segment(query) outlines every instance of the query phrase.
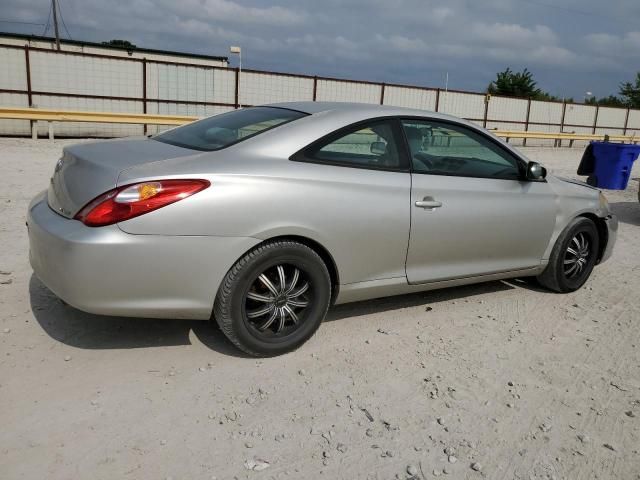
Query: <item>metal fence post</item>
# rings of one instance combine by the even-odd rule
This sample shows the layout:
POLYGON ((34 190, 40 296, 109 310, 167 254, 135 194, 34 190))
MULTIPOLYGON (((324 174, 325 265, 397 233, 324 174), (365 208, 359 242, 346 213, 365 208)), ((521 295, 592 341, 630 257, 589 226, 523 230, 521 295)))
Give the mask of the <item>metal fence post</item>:
MULTIPOLYGON (((530 97, 528 99, 526 114, 525 123, 525 131, 529 131, 530 114, 532 101, 530 97)), ((523 146, 526 146, 527 142, 527 138, 523 138, 523 146)))
MULTIPOLYGON (((27 85, 27 89, 28 105, 30 108, 33 107, 32 96, 31 73, 30 64, 29 48, 28 44, 24 46, 25 58, 26 77, 27 85)), ((30 122, 30 127, 32 134, 32 138, 37 138, 37 123, 32 120, 30 122)))
POLYGON ((623 131, 623 135, 626 135, 628 126, 628 122, 631 108, 627 108, 624 124, 623 131))
POLYGON ((436 93, 435 108, 435 112, 439 112, 440 94, 440 88, 437 88, 436 93))
POLYGON ((380 103, 380 105, 383 105, 384 103, 385 89, 385 85, 384 81, 381 85, 380 103))
POLYGON ((317 99, 317 87, 318 77, 316 76, 314 76, 313 81, 313 101, 315 102, 317 99))
MULTIPOLYGON (((564 129, 566 110, 567 105, 566 100, 563 100, 563 105, 561 117, 560 132, 561 133, 563 133, 564 129)), ((554 146, 561 147, 562 145, 562 140, 556 140, 554 146)))
POLYGON ((596 105, 596 109, 595 111, 593 125, 592 134, 594 134, 596 133, 598 117, 599 113, 599 105, 596 105))
POLYGON ((235 68, 235 109, 238 109, 239 107, 239 68, 235 68))
POLYGON ((483 119, 483 128, 487 128, 488 111, 489 103, 491 98, 490 94, 486 94, 485 97, 485 105, 483 119))

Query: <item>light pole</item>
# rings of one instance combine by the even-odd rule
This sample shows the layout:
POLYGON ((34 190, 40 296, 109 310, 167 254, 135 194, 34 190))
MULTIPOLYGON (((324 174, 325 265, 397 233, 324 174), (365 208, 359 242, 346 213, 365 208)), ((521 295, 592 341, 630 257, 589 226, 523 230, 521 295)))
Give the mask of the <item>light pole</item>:
POLYGON ((55 38, 56 50, 60 51, 60 46, 59 31, 58 26, 57 11, 56 4, 57 0, 52 0, 52 10, 54 26, 55 38))
POLYGON ((593 93, 591 91, 587 91, 586 93, 585 91, 585 103, 587 103, 588 99, 592 97, 593 97, 593 93))
POLYGON ((240 79, 242 71, 242 50, 240 46, 230 46, 229 52, 233 54, 237 54, 239 57, 239 61, 238 82, 238 107, 241 107, 240 100, 240 79))

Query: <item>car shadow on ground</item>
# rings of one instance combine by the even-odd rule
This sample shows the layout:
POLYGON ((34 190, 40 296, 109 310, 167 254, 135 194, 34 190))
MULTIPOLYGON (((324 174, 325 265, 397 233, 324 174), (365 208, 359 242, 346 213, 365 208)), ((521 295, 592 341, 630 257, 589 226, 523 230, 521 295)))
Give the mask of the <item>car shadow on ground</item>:
MULTIPOLYGON (((214 322, 195 320, 184 320, 114 317, 86 313, 64 304, 32 274, 29 285, 31 309, 36 320, 50 337, 65 344, 82 349, 120 349, 191 345, 191 333, 207 347, 221 354, 249 358, 236 348, 227 340, 214 322)), ((455 300, 464 300, 475 296, 519 288, 524 288, 537 291, 541 289, 528 280, 510 280, 508 281, 496 281, 365 301, 335 306, 331 308, 325 321, 335 321, 364 315, 420 306, 435 306, 439 303, 455 300)))
POLYGON ((83 312, 63 303, 32 274, 29 285, 30 301, 33 315, 46 333, 54 339, 71 346, 84 349, 120 349, 191 345, 191 332, 206 346, 220 353, 241 357, 246 356, 226 339, 215 323, 201 320, 134 318, 103 316, 83 312))
POLYGON ((640 202, 614 202, 610 204, 611 211, 618 217, 619 222, 625 223, 636 226, 640 226, 640 202))
MULTIPOLYGON (((404 308, 422 306, 434 308, 437 304, 456 300, 467 300, 472 297, 485 294, 514 289, 516 285, 501 281, 489 282, 448 288, 382 298, 352 303, 337 305, 330 309, 325 321, 332 321, 365 315, 381 313, 404 308)), ((526 289, 531 287, 527 284, 522 284, 526 289)))

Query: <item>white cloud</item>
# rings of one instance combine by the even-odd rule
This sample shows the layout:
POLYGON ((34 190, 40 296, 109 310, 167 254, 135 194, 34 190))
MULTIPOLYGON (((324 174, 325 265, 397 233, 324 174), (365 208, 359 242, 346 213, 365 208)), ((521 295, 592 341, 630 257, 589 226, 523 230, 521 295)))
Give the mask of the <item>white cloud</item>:
POLYGON ((472 25, 468 32, 459 32, 454 41, 439 42, 424 38, 401 35, 384 36, 380 34, 376 35, 377 47, 399 54, 421 55, 427 62, 435 57, 446 58, 487 59, 498 62, 516 63, 527 62, 533 65, 566 65, 576 63, 578 56, 567 48, 557 45, 557 36, 548 26, 538 25, 528 28, 515 24, 492 24, 477 23, 472 25))
POLYGON ((295 10, 279 6, 259 7, 245 6, 231 0, 188 0, 164 2, 166 7, 171 9, 175 14, 184 17, 193 17, 205 21, 226 21, 237 24, 254 24, 274 26, 295 26, 303 24, 306 18, 305 14, 296 12, 295 10))
MULTIPOLYGON (((95 0, 67 0, 76 6, 68 9, 67 20, 75 20, 84 25, 92 24, 103 29, 109 26, 105 19, 117 19, 116 27, 121 24, 137 24, 142 28, 169 32, 173 22, 194 20, 200 22, 209 23, 214 27, 230 28, 231 25, 255 25, 261 29, 267 27, 290 28, 299 28, 304 25, 308 18, 306 11, 276 5, 266 6, 248 6, 239 1, 229 0, 124 0, 100 3, 95 0)), ((199 28, 196 33, 203 29, 199 28)))
POLYGON ((411 38, 401 35, 392 35, 389 37, 385 37, 377 34, 376 39, 380 44, 386 44, 392 50, 397 52, 414 53, 425 53, 428 49, 428 43, 419 38, 411 38))
POLYGON ((602 33, 597 33, 589 34, 584 37, 585 43, 591 51, 597 54, 605 56, 624 57, 633 57, 637 58, 640 54, 640 31, 631 31, 621 35, 602 33))
POLYGON ((557 36, 549 27, 542 25, 536 25, 530 28, 517 24, 493 23, 495 24, 477 23, 472 27, 472 38, 476 40, 490 44, 503 45, 510 48, 523 47, 529 47, 533 45, 544 44, 554 44, 557 40, 557 36))
POLYGON ((448 18, 452 17, 455 13, 451 8, 445 7, 438 7, 433 10, 431 18, 436 22, 440 23, 448 18))
POLYGON ((529 55, 530 58, 540 64, 540 63, 548 65, 567 66, 581 62, 582 58, 574 52, 560 46, 548 45, 543 45, 539 46, 535 46, 532 50, 529 55))

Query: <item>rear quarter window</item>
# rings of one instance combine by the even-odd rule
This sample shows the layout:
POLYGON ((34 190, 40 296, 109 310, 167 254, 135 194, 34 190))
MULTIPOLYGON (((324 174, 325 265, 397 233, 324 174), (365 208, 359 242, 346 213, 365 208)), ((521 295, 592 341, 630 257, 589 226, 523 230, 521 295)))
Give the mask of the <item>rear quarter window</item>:
POLYGON ((154 140, 185 148, 203 151, 210 151, 219 150, 261 133, 268 130, 308 115, 302 112, 278 107, 252 107, 233 111, 204 119, 176 128, 152 137, 154 140))

